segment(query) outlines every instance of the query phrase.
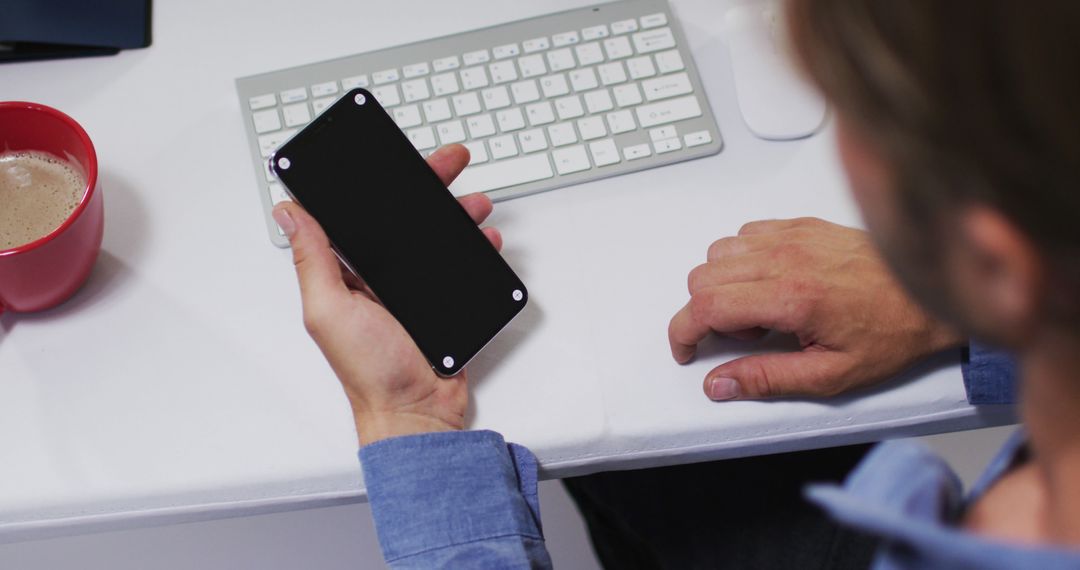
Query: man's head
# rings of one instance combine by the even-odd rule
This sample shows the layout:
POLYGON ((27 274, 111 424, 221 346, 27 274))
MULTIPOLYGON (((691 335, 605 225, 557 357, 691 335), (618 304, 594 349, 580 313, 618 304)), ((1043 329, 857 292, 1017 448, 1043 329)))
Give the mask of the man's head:
POLYGON ((1069 0, 911 0, 788 0, 788 23, 797 61, 834 107, 837 120, 838 144, 849 180, 868 226, 893 268, 921 302, 970 333, 1020 349, 1034 336, 1053 329, 1080 336, 1080 32, 1080 2, 1069 0))

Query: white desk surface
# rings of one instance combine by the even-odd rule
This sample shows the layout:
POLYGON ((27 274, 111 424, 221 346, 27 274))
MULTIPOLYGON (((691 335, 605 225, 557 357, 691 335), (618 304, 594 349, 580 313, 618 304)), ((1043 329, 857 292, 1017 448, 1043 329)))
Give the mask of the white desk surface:
MULTIPOLYGON (((275 0, 155 2, 153 47, 111 57, 0 66, 0 100, 33 100, 60 108, 84 124, 98 149, 107 220, 103 251, 89 284, 70 302, 47 313, 0 317, 0 541, 360 500, 363 492, 350 413, 337 381, 302 327, 298 292, 288 252, 271 246, 265 233, 234 87, 236 77, 585 5, 589 0, 423 2, 412 0, 391 3, 275 0)), ((506 237, 505 255, 532 290, 531 306, 471 367, 474 401, 470 427, 495 429, 535 450, 547 477, 809 448, 1002 423, 1009 417, 1003 410, 977 410, 967 405, 955 356, 877 393, 828 402, 710 403, 701 391, 705 371, 752 346, 712 342, 693 365, 677 366, 670 356, 665 332, 670 317, 688 299, 684 280, 711 242, 753 219, 815 215, 843 223, 858 222, 835 161, 830 131, 796 143, 768 143, 752 138, 738 115, 720 23, 727 2, 676 0, 673 8, 682 22, 727 146, 714 157, 500 203, 492 220, 506 237)))

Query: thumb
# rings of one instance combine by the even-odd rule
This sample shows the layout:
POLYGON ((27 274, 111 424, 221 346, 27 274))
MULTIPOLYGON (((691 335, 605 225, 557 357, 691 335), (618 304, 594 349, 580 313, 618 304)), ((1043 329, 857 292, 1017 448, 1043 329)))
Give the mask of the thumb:
POLYGON ((731 400, 745 400, 800 396, 830 396, 841 392, 848 386, 843 377, 848 370, 847 356, 839 352, 810 350, 798 352, 768 354, 748 356, 731 361, 717 367, 707 374, 703 387, 706 394, 710 399, 718 401, 731 400))
POLYGON ((298 205, 292 202, 285 201, 277 205, 272 212, 273 217, 289 240, 292 248, 293 258, 305 307, 343 293, 347 294, 348 290, 343 280, 338 261, 323 230, 314 218, 298 205))

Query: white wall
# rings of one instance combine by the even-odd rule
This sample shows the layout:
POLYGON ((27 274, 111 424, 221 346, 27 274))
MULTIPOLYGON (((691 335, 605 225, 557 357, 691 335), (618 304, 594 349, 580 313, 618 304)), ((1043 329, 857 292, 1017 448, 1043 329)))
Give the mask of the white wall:
MULTIPOLYGON (((162 527, 0 545, 0 570, 55 570, 71 568, 86 570, 175 570, 197 568, 201 570, 232 570, 241 569, 280 570, 302 568, 329 570, 383 567, 368 508, 365 504, 162 527)), ((598 567, 587 541, 583 525, 571 501, 557 482, 541 483, 541 507, 548 544, 557 568, 589 570, 598 567)), ((967 484, 971 483, 1014 427, 1005 427, 922 438, 949 459, 967 484)))

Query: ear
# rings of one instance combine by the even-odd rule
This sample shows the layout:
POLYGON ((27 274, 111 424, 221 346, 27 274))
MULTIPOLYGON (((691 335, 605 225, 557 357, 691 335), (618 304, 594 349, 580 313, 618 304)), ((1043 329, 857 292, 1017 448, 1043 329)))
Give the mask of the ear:
POLYGON ((1046 271, 1037 249, 1030 239, 999 211, 985 206, 968 206, 956 217, 958 234, 957 247, 952 253, 947 271, 952 274, 957 296, 962 302, 977 332, 988 337, 1000 339, 1013 346, 1029 338, 1039 319, 1044 288, 1046 271))

